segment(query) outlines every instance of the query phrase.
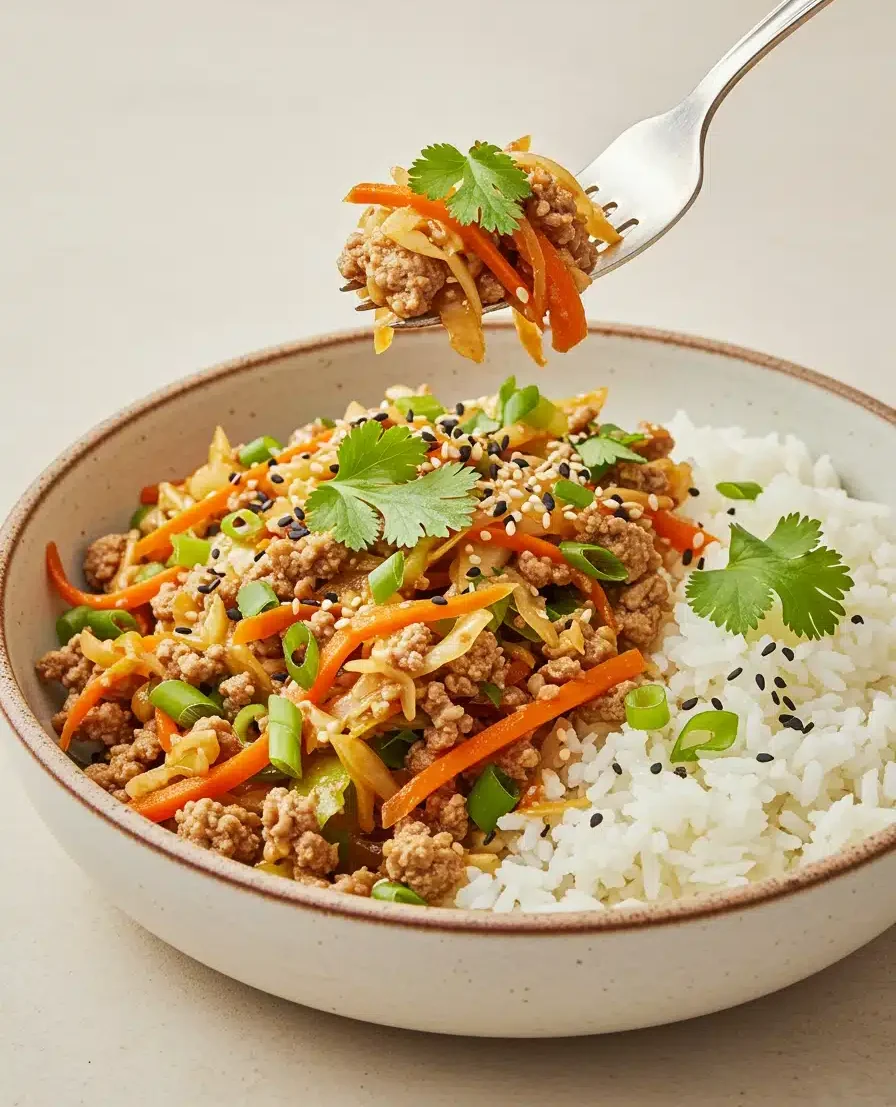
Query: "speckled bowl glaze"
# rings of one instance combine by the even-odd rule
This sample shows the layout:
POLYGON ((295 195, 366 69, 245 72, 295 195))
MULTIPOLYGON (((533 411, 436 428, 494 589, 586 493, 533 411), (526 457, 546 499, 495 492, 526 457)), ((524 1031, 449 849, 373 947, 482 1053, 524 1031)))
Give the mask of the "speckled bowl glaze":
MULTIPOLYGON (((512 327, 489 327, 489 359, 476 369, 453 354, 439 331, 402 333, 386 357, 375 358, 367 334, 325 337, 253 355, 194 376, 118 414, 66 451, 27 491, 7 521, 0 538, 0 705, 10 725, 4 742, 37 810, 67 851, 113 902, 152 932, 199 961, 255 987, 320 1009, 374 1022, 429 1031, 487 1036, 558 1036, 622 1030, 687 1018, 738 1004, 800 980, 861 946, 896 921, 896 827, 792 876, 712 896, 626 912, 502 915, 405 907, 324 892, 252 870, 183 842, 115 801, 78 771, 47 734, 54 705, 33 674, 33 660, 51 645, 57 604, 45 585, 42 554, 46 540, 56 539, 73 569, 90 538, 121 526, 139 486, 192 469, 218 420, 243 441, 261 432, 283 435, 315 414, 340 412, 351 397, 375 403, 388 383, 428 381, 443 398, 492 391, 507 373, 539 378, 518 347, 512 327)), ((867 458, 894 456, 896 411, 834 381, 763 355, 699 339, 619 326, 594 326, 588 343, 564 357, 554 357, 539 381, 555 394, 578 392, 604 383, 612 387, 608 410, 621 425, 641 417, 661 422, 685 405, 696 421, 743 424, 750 432, 797 431, 816 453, 830 452, 850 492, 896 505, 896 488, 883 469, 866 465, 867 458)))

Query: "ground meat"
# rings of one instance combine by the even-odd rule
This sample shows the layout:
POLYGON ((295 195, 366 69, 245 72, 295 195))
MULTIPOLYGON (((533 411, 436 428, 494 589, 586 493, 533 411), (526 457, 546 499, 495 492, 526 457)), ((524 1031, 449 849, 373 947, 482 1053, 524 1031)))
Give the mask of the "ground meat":
POLYGON ((429 627, 422 623, 414 623, 391 635, 374 652, 375 657, 413 676, 417 675, 424 667, 424 656, 432 643, 433 635, 429 627))
POLYGON ((409 318, 427 313, 430 309, 434 298, 444 285, 449 274, 448 266, 442 261, 409 251, 390 240, 377 228, 359 243, 357 235, 351 235, 339 260, 340 271, 349 280, 372 280, 382 292, 389 307, 401 318, 409 318), (359 275, 363 266, 364 276, 359 275))
POLYGON ((211 645, 203 652, 199 652, 183 642, 163 638, 156 648, 156 657, 164 667, 166 678, 182 680, 196 687, 203 683, 212 683, 227 672, 224 657, 224 646, 216 644, 211 645))
POLYGON ((162 585, 158 593, 150 601, 153 614, 157 620, 167 623, 173 622, 174 617, 173 603, 179 590, 175 584, 168 582, 162 585))
POLYGON ((628 582, 633 583, 649 571, 654 571, 661 565, 661 560, 654 547, 652 531, 640 523, 605 514, 598 503, 593 503, 578 514, 574 524, 576 535, 579 541, 598 545, 608 550, 620 560, 628 572, 628 582))
POLYGON ((98 592, 111 582, 118 572, 128 539, 127 534, 109 534, 98 539, 89 546, 85 555, 83 566, 84 575, 90 589, 98 592))
POLYGON ((254 700, 256 693, 256 688, 249 673, 240 673, 223 680, 220 684, 218 690, 224 698, 224 709, 227 716, 232 719, 241 709, 249 704, 254 700))
POLYGON ((643 441, 632 444, 632 449, 650 461, 658 460, 669 456, 674 448, 675 440, 665 427, 647 422, 640 422, 638 430, 644 437, 643 441))
POLYGON ((454 696, 473 697, 479 693, 479 683, 486 682, 494 684, 499 688, 504 688, 505 662, 503 650, 499 645, 496 637, 490 630, 483 630, 466 653, 447 664, 448 672, 443 680, 447 692, 454 696))
POLYGON ((242 747, 230 723, 225 719, 214 715, 199 719, 192 727, 190 733, 197 731, 213 731, 219 743, 220 752, 216 760, 217 765, 238 753, 242 747))
POLYGON ((58 682, 70 691, 79 692, 84 689, 93 671, 93 664, 82 654, 80 644, 80 635, 76 635, 61 649, 49 651, 36 664, 35 668, 40 679, 45 682, 58 682))
POLYGON ((410 746, 405 762, 405 766, 408 771, 415 775, 425 770, 436 760, 438 754, 428 748, 426 741, 420 740, 410 746))
POLYGON ((577 210, 574 195, 560 184, 549 172, 537 166, 528 175, 533 194, 526 202, 526 213, 531 222, 557 247, 566 249, 577 267, 589 275, 597 263, 597 245, 590 239, 584 220, 577 210))
POLYGON ((469 823, 465 797, 454 791, 450 784, 440 789, 427 799, 422 812, 416 812, 412 819, 417 818, 428 826, 432 833, 447 832, 457 841, 461 841, 467 834, 469 823))
POLYGON ((575 657, 561 657, 549 661, 538 669, 538 675, 551 684, 561 685, 581 675, 582 669, 581 663, 575 657))
POLYGON ((423 698, 419 702, 419 707, 431 718, 431 725, 424 729, 423 734, 427 749, 432 752, 443 751, 451 748, 470 732, 473 726, 473 720, 464 710, 462 706, 454 704, 448 695, 444 684, 438 681, 432 681, 426 687, 423 698))
POLYGON ((519 555, 517 564, 521 576, 530 584, 539 589, 553 585, 564 586, 569 584, 571 579, 571 571, 569 565, 565 563, 556 563, 545 557, 539 557, 529 551, 524 551, 519 555))
POLYGON ((335 631, 336 616, 329 610, 325 611, 318 609, 305 623, 314 636, 320 646, 326 645, 334 635, 335 631))
POLYGON ((579 621, 584 644, 584 653, 580 653, 570 641, 564 641, 558 647, 542 646, 542 654, 550 660, 561 658, 574 658, 580 661, 583 667, 587 669, 599 664, 618 653, 616 646, 616 637, 613 631, 606 627, 593 628, 591 624, 579 621))
POLYGON ((528 703, 531 699, 527 691, 521 687, 515 686, 504 688, 501 707, 505 709, 515 709, 528 703))
POLYGON ((204 798, 196 801, 189 801, 175 815, 178 836, 203 848, 212 850, 240 862, 251 864, 257 860, 261 847, 261 821, 258 816, 235 804, 225 806, 213 799, 204 798))
POLYGON ((388 878, 405 884, 429 903, 439 902, 460 883, 464 873, 463 850, 446 831, 432 835, 425 823, 411 822, 404 824, 397 829, 394 837, 383 844, 384 867, 388 878))
POLYGON ((644 492, 650 494, 667 495, 671 486, 665 469, 650 462, 642 464, 634 462, 619 462, 600 479, 604 488, 616 486, 644 492))
POLYGON ((669 588, 664 578, 654 573, 633 584, 620 589, 614 608, 619 635, 638 647, 649 647, 655 639, 669 608, 669 588))
MULTIPOLYGON (((138 722, 127 707, 115 701, 109 700, 100 703, 89 711, 78 728, 78 737, 84 740, 100 741, 108 748, 131 742, 138 722)), ((57 720, 61 720, 62 725, 57 728, 60 733, 71 704, 67 703, 62 712, 54 718, 54 726, 57 720)))
POLYGON ((87 776, 122 802, 127 802, 129 798, 124 788, 127 782, 155 765, 162 757, 163 752, 156 736, 154 725, 150 723, 147 727, 128 733, 128 741, 115 745, 110 749, 108 762, 101 762, 87 766, 84 771, 87 776))
POLYGON ((616 686, 609 692, 592 700, 581 708, 579 712, 580 717, 587 723, 623 723, 626 717, 624 702, 625 696, 637 685, 637 681, 624 681, 616 686))
POLYGON ((250 569, 246 576, 246 580, 259 579, 269 582, 280 600, 311 598, 318 583, 332 579, 342 568, 349 555, 349 551, 333 539, 331 535, 312 533, 296 542, 282 538, 273 540, 265 551, 265 556, 250 569))
POLYGON ((540 753, 533 745, 530 738, 523 738, 503 750, 494 760, 495 764, 514 780, 522 784, 527 783, 540 762, 540 753))
POLYGON ((272 789, 265 798, 262 815, 265 861, 272 862, 289 857, 293 863, 295 880, 307 875, 320 878, 333 871, 338 863, 338 847, 327 842, 320 834, 313 798, 301 796, 297 792, 282 787, 272 789))
POLYGON ((504 299, 505 291, 503 287, 494 275, 487 269, 483 269, 476 282, 482 304, 487 305, 499 302, 504 299))
POLYGON ((350 874, 341 874, 337 876, 331 886, 332 890, 348 894, 369 897, 373 887, 379 878, 376 873, 372 873, 366 866, 350 874))

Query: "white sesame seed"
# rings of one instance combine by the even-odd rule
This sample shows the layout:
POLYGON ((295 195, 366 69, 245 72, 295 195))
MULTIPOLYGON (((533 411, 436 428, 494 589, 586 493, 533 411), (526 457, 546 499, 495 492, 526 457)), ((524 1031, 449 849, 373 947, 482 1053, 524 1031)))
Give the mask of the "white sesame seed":
POLYGON ((512 519, 518 522, 522 522, 522 515, 520 511, 513 511, 511 514, 512 519))
POLYGON ((335 622, 334 627, 336 630, 340 630, 349 625, 351 620, 347 618, 341 618, 335 622))
POLYGON ((570 510, 563 511, 563 518, 568 521, 574 522, 576 519, 576 515, 574 511, 570 510))
POLYGON ((525 514, 529 514, 532 510, 532 505, 530 501, 527 501, 521 505, 521 511, 525 514))
POLYGON ((247 487, 249 490, 253 490, 257 489, 258 485, 258 481, 254 479, 247 481, 247 487))
POLYGON ((328 599, 324 599, 321 604, 321 611, 327 611, 331 609, 333 605, 332 601, 328 599))
POLYGON ((648 505, 653 512, 659 509, 659 502, 657 496, 652 492, 648 497, 648 505))
POLYGON ((558 756, 561 761, 565 762, 569 760, 571 756, 571 751, 568 749, 562 749, 558 752, 558 756))
POLYGON ((492 537, 491 533, 487 530, 482 530, 479 534, 479 538, 484 542, 491 541, 492 537))
POLYGON ((506 533, 512 537, 516 532, 516 526, 512 519, 510 519, 505 526, 506 533))
POLYGON ((469 560, 471 564, 477 566, 481 564, 482 560, 479 555, 474 553, 469 556, 469 560))
POLYGON ((317 462, 313 462, 309 465, 309 469, 312 474, 317 475, 322 474, 324 470, 322 465, 317 462))
POLYGON ((643 510, 639 505, 635 505, 628 510, 629 517, 633 520, 640 519, 644 514, 643 510))
POLYGON ((701 548, 705 542, 705 537, 703 533, 698 531, 695 535, 692 542, 692 548, 696 550, 701 548))
POLYGON ((521 286, 515 290, 515 294, 518 299, 524 304, 528 303, 530 298, 527 290, 521 286))
POLYGON ((407 608, 411 606, 412 602, 413 601, 407 600, 400 602, 399 607, 402 608, 407 608))
POLYGON ((438 469, 441 465, 441 459, 434 457, 430 459, 430 465, 432 469, 438 469))
POLYGON ((615 500, 607 498, 602 501, 602 506, 614 511, 620 506, 615 500))
POLYGON ((194 611, 187 611, 184 616, 185 620, 190 623, 195 623, 198 619, 198 613, 194 611))
POLYGON ((547 531, 550 527, 551 521, 551 517, 550 513, 546 511, 542 517, 542 524, 543 528, 547 531))
POLYGON ((293 614, 300 615, 301 607, 301 602, 297 599, 293 599, 292 604, 292 608, 293 614))
POLYGON ((580 616, 580 620, 585 623, 590 623, 591 619, 593 615, 593 609, 589 608, 585 608, 580 616))
POLYGON ((354 609, 358 609, 361 605, 363 599, 359 596, 355 596, 351 601, 350 606, 354 609))
POLYGON ((474 553, 474 546, 468 542, 464 547, 464 551, 466 554, 470 554, 474 553))

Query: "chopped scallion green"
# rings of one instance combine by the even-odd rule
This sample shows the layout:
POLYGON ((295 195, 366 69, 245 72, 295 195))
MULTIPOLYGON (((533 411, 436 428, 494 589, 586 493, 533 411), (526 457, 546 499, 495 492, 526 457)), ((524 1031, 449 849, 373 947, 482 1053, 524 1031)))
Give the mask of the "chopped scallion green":
POLYGON ((87 625, 96 637, 102 640, 114 640, 127 631, 138 630, 138 625, 136 620, 130 612, 118 609, 104 610, 91 611, 87 618, 87 625))
POLYGON ((165 570, 165 565, 157 561, 153 561, 140 566, 134 575, 133 583, 141 583, 147 580, 165 570))
POLYGON ((306 691, 311 688, 316 678, 319 666, 319 650, 316 638, 305 623, 297 622, 290 627, 283 638, 283 649, 286 667, 293 680, 306 691), (294 661, 294 652, 303 645, 305 646, 305 656, 301 666, 294 661))
POLYGON ((498 820, 504 815, 513 810, 519 799, 519 789, 512 779, 494 764, 489 764, 477 779, 467 799, 467 808, 469 816, 484 833, 490 833, 495 830, 498 820))
POLYGON ((296 705, 283 696, 271 695, 268 700, 268 721, 269 759, 272 766, 291 778, 301 779, 302 775, 301 748, 302 716, 296 705))
POLYGON ((512 393, 507 400, 503 408, 503 417, 505 426, 524 421, 537 406, 541 397, 537 385, 530 385, 512 393))
POLYGON ((561 501, 580 507, 588 507, 594 500, 594 493, 581 485, 566 479, 556 481, 553 491, 556 498, 561 501))
POLYGON ((669 759, 673 763, 696 761, 701 753, 711 751, 717 752, 726 750, 732 746, 737 736, 739 719, 734 712, 713 710, 698 713, 690 718, 679 734, 669 759))
POLYGON ((401 586, 404 577, 405 557, 402 551, 398 550, 373 570, 368 577, 368 581, 373 599, 375 604, 382 605, 394 595, 401 586))
POLYGON ((303 766, 302 780, 293 784, 293 790, 304 796, 313 796, 315 801, 315 811, 319 825, 323 827, 331 817, 343 811, 346 804, 346 793, 351 783, 351 778, 335 753, 319 752, 314 754, 309 764, 303 766))
POLYGON ((446 409, 435 397, 428 395, 413 395, 396 398, 394 405, 405 417, 410 410, 417 416, 421 416, 431 422, 444 413, 446 409))
POLYGON ((60 646, 65 646, 75 635, 80 633, 87 625, 92 609, 86 606, 77 606, 66 611, 56 620, 56 632, 60 646))
POLYGON ((371 898, 383 901, 422 906, 427 906, 426 901, 402 883, 386 880, 382 880, 373 886, 371 893, 371 898))
POLYGON ((253 738, 251 729, 259 718, 267 714, 267 708, 261 704, 253 703, 245 706, 238 712, 233 722, 233 729, 242 745, 249 745, 258 735, 258 729, 256 725, 253 738))
POLYGON ((717 491, 728 499, 754 501, 763 491, 762 486, 757 483, 748 481, 744 482, 733 482, 723 481, 715 485, 717 491))
POLYGON ((164 680, 149 691, 148 699, 151 704, 165 713, 181 728, 191 728, 199 719, 220 714, 218 705, 196 688, 182 680, 164 680))
POLYGON ((254 540, 264 527, 264 521, 260 516, 245 508, 226 515, 221 522, 221 529, 224 534, 237 542, 248 543, 254 540))
POLYGON ((237 596, 237 605, 243 617, 250 617, 279 606, 279 600, 271 585, 263 581, 250 581, 239 589, 237 596))
POLYGON ((633 729, 649 731, 660 729, 669 722, 670 714, 665 687, 659 684, 640 685, 628 692, 624 699, 626 720, 633 729))
POLYGON ((176 534, 171 537, 172 551, 172 564, 187 568, 206 564, 209 558, 212 545, 210 541, 187 534, 176 534))
POLYGON ((145 504, 141 504, 134 512, 131 517, 129 523, 129 529, 139 529, 143 521, 152 509, 152 505, 145 504))
POLYGON ((559 544, 559 548, 567 563, 594 579, 610 581, 625 581, 628 576, 628 571, 620 560, 608 550, 598 545, 571 541, 564 541, 559 544))
POLYGON ((498 421, 487 415, 484 411, 481 410, 476 412, 472 417, 462 424, 462 430, 467 434, 487 434, 499 429, 501 425, 498 421))
POLYGON ((282 444, 271 436, 265 435, 252 440, 240 450, 239 457, 240 464, 247 468, 268 460, 275 456, 282 448, 282 444))

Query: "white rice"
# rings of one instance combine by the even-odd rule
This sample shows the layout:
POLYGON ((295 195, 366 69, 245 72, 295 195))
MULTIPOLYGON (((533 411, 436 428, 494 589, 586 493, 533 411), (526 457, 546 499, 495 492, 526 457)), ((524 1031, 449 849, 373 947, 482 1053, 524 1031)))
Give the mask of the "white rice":
MULTIPOLYGON (((653 658, 667 678, 671 720, 663 732, 574 730, 567 720, 557 722, 572 756, 558 772, 544 771, 545 799, 587 798, 591 806, 548 819, 513 813, 501 819, 494 847, 503 845, 510 853, 491 875, 471 866, 455 901, 458 907, 499 911, 554 911, 620 908, 733 888, 796 869, 852 844, 896 822, 896 520, 889 508, 847 497, 827 456, 813 462, 804 444, 794 437, 749 438, 739 429, 697 428, 680 413, 669 427, 678 443, 676 457, 692 459, 699 493, 684 509, 720 538, 728 535, 728 508, 735 505, 737 522, 764 538, 783 515, 796 511, 822 520, 826 544, 840 551, 856 584, 845 599, 846 614, 835 634, 814 642, 796 639, 780 624, 776 606, 754 635, 733 636, 694 614, 684 601, 683 582, 675 593, 675 620, 653 658), (740 716, 738 738, 730 751, 701 758, 681 779, 668 759, 678 732, 691 713, 711 708, 711 696, 740 716), (789 710, 772 702, 775 676, 782 677, 801 723, 815 725, 808 735, 783 727, 777 716, 789 710), (721 480, 755 480, 765 489, 755 502, 729 501, 714 490, 721 480), (687 713, 679 705, 694 696, 699 704, 687 713), (761 650, 774 641, 778 649, 764 658, 761 650), (767 679, 762 693, 754 680, 759 672, 767 679), (795 651, 791 662, 781 652, 787 644, 795 651), (731 682, 726 676, 740 666, 744 672, 731 682), (773 754, 772 761, 757 762, 757 753, 773 754)), ((728 551, 712 543, 705 553, 707 569, 725 565, 728 551)))

